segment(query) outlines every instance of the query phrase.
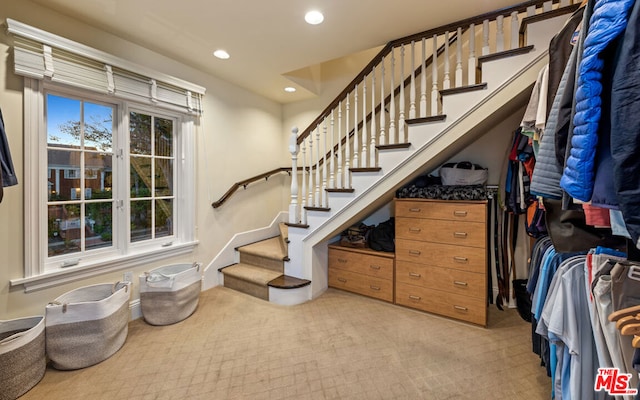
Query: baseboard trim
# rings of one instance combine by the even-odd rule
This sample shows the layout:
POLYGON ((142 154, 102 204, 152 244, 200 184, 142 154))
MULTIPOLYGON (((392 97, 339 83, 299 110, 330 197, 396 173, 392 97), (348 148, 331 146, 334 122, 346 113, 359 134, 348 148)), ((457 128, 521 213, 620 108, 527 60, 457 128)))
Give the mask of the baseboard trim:
POLYGON ((130 319, 131 321, 136 320, 142 318, 142 313, 140 301, 141 300, 137 299, 132 301, 129 304, 130 315, 130 319))

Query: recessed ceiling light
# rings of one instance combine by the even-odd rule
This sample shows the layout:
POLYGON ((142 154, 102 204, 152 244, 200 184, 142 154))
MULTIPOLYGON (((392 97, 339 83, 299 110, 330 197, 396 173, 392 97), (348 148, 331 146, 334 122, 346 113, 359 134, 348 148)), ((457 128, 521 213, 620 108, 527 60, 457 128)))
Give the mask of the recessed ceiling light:
POLYGON ((230 57, 230 55, 224 50, 220 49, 215 51, 214 51, 213 55, 218 58, 221 59, 229 59, 230 57))
POLYGON ((324 18, 323 14, 318 11, 314 10, 306 13, 305 17, 305 21, 310 24, 315 25, 319 24, 323 22, 324 18))
POLYGON ((283 89, 287 92, 291 93, 296 91, 296 88, 292 87, 286 87, 283 89))

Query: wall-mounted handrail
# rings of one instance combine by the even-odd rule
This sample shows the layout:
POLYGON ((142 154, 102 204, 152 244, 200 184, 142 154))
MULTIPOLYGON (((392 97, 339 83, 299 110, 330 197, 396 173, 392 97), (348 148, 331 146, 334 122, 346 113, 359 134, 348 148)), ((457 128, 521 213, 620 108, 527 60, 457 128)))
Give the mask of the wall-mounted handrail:
POLYGON ((252 183, 263 179, 268 180, 268 178, 274 175, 285 172, 289 174, 291 173, 291 167, 280 167, 264 173, 255 176, 239 182, 234 183, 226 193, 218 200, 212 203, 212 208, 217 208, 223 205, 229 197, 235 193, 240 187, 244 187, 246 189, 247 186, 252 183))

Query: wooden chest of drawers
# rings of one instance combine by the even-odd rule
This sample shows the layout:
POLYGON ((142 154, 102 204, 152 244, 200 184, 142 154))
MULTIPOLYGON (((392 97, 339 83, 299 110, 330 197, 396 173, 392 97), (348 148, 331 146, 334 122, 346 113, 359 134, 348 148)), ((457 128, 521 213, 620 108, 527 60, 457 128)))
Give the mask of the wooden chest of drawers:
POLYGON ((486 202, 470 201, 471 202, 411 199, 396 199, 395 206, 396 238, 395 303, 402 305, 486 326, 487 320, 487 232, 486 223, 487 215, 486 202))
POLYGON ((329 286, 357 293, 390 302, 394 301, 394 253, 382 252, 365 249, 347 248, 335 245, 329 245, 329 286))

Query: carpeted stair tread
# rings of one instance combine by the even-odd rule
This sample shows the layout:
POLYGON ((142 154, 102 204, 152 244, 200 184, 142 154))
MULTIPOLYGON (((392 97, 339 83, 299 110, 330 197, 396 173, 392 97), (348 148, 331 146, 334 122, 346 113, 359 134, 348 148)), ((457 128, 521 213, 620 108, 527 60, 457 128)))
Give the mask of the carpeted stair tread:
POLYGON ((247 264, 239 263, 240 264, 235 264, 225 268, 222 271, 225 276, 229 275, 241 280, 254 283, 258 285, 262 285, 266 286, 269 282, 281 276, 282 273, 268 269, 247 264))
POLYGON ((282 260, 288 255, 283 251, 283 247, 281 245, 281 239, 280 235, 275 237, 271 238, 240 247, 237 250, 244 253, 262 257, 275 260, 282 260))

